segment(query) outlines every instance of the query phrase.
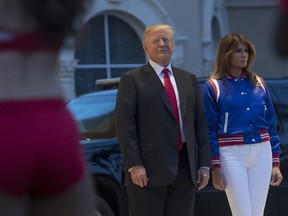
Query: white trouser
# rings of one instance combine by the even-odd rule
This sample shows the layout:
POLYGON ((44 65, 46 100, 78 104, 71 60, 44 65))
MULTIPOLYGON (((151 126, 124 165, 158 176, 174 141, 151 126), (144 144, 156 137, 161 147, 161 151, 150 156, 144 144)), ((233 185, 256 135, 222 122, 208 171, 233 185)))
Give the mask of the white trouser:
POLYGON ((227 183, 226 193, 233 216, 263 216, 272 172, 272 154, 270 141, 254 144, 248 144, 220 147, 220 161, 223 173, 226 179, 227 183))

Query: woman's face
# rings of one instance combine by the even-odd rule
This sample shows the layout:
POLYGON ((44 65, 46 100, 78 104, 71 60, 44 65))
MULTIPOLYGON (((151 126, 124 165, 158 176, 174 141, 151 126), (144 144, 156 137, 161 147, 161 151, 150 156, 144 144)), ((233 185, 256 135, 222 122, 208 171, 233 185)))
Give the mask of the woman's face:
POLYGON ((239 70, 246 67, 249 57, 249 51, 248 47, 244 44, 240 42, 237 48, 232 55, 230 61, 231 70, 239 70))

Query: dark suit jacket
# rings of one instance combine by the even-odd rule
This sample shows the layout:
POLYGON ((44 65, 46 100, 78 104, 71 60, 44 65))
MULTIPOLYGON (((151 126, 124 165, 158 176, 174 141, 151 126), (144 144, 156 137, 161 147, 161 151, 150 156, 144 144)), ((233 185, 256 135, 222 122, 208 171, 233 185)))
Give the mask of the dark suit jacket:
MULTIPOLYGON (((177 133, 177 125, 165 88, 152 66, 149 63, 141 67, 127 72, 122 75, 117 96, 116 111, 116 131, 123 157, 125 171, 134 166, 139 165, 143 165, 146 169, 147 174, 150 186, 161 186, 170 184, 176 179, 178 164, 177 133)), ((210 147, 208 139, 207 125, 204 112, 201 95, 196 76, 191 73, 187 72, 173 66, 172 69, 176 82, 180 99, 180 103, 184 132, 186 139, 192 180, 196 187, 197 172, 198 168, 202 166, 210 167, 210 147)), ((126 184, 131 183, 130 175, 127 175, 126 184)))

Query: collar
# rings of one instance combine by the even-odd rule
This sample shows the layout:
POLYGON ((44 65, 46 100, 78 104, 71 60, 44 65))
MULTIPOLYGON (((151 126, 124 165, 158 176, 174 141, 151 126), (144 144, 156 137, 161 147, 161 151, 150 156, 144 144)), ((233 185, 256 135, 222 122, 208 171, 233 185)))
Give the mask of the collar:
POLYGON ((171 62, 165 67, 162 66, 158 64, 150 59, 149 58, 149 62, 153 69, 154 69, 158 76, 160 76, 161 73, 164 68, 168 68, 172 74, 173 75, 172 69, 171 62))
POLYGON ((236 80, 237 79, 242 79, 246 78, 246 75, 242 72, 239 77, 239 78, 230 73, 229 73, 225 76, 227 76, 227 78, 236 80))

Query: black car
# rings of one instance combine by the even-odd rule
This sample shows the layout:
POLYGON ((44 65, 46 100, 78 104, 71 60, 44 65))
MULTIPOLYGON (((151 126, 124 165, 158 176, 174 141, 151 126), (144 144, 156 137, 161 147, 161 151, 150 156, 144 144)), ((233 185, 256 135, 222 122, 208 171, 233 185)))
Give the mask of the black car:
MULTIPOLYGON (((98 195, 102 197, 110 206, 116 216, 127 216, 127 201, 126 192, 123 183, 122 162, 121 155, 114 128, 115 105, 117 90, 113 89, 83 95, 71 100, 67 105, 71 111, 78 123, 81 137, 81 143, 83 147, 85 158, 88 163, 89 171, 94 180, 98 195)), ((271 187, 269 193, 265 211, 265 216, 288 216, 288 210, 287 200, 288 194, 288 77, 281 79, 264 79, 269 89, 274 105, 278 122, 278 133, 281 139, 281 146, 282 150, 281 157, 281 169, 284 179, 279 187, 271 187)), ((231 216, 231 212, 227 200, 225 193, 223 191, 215 190, 210 181, 209 185, 203 190, 197 191, 195 203, 195 215, 200 216, 231 216)), ((199 83, 203 83, 205 79, 199 79, 199 83)))

